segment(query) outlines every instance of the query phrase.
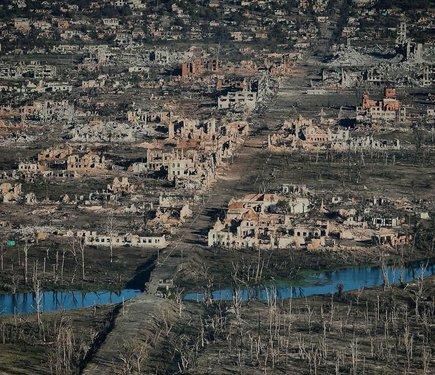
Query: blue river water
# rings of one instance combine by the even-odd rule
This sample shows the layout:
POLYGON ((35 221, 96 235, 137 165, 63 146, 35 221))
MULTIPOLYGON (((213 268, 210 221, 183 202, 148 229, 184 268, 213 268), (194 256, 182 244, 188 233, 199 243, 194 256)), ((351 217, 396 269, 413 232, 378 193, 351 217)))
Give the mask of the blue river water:
MULTIPOLYGON (((210 295, 211 300, 231 301, 236 294, 244 301, 252 299, 265 301, 272 295, 279 299, 285 299, 307 297, 315 295, 328 295, 337 292, 338 285, 342 285, 342 292, 384 285, 383 271, 377 267, 354 267, 313 274, 297 284, 283 281, 277 282, 271 282, 266 285, 244 288, 236 290, 229 288, 213 291, 210 295)), ((124 289, 118 292, 104 291, 91 292, 77 291, 45 291, 41 293, 40 312, 48 312, 79 309, 101 305, 116 304, 132 298, 142 293, 139 289, 124 289)), ((419 278, 435 275, 435 263, 431 260, 429 263, 417 262, 410 263, 405 267, 387 267, 387 276, 390 284, 398 284, 402 282, 410 282, 419 278)), ((36 312, 36 305, 35 294, 30 293, 0 294, 0 315, 25 314, 31 314, 36 312)), ((183 295, 184 301, 204 301, 204 294, 200 292, 189 292, 183 295)))
MULTIPOLYGON (((236 290, 229 288, 213 291, 208 297, 215 301, 225 301, 232 300, 236 294, 238 298, 244 301, 253 299, 264 301, 268 300, 271 296, 281 300, 293 298, 299 298, 317 295, 329 295, 337 292, 340 284, 343 292, 384 285, 384 276, 381 268, 377 267, 353 267, 314 274, 296 285, 288 282, 277 282, 254 287, 249 287, 236 290)), ((387 267, 386 270, 387 277, 390 284, 399 284, 401 281, 407 283, 422 277, 424 278, 435 275, 435 267, 434 263, 413 262, 405 267, 387 267)), ((186 301, 201 301, 205 298, 204 293, 198 292, 188 292, 182 297, 186 301)))
MULTIPOLYGON (((40 304, 40 312, 49 312, 85 308, 99 305, 116 304, 132 298, 141 293, 139 289, 125 289, 118 292, 104 291, 93 292, 75 291, 45 291, 41 293, 40 304)), ((25 314, 31 314, 36 312, 37 306, 34 293, 0 294, 0 315, 25 314)))

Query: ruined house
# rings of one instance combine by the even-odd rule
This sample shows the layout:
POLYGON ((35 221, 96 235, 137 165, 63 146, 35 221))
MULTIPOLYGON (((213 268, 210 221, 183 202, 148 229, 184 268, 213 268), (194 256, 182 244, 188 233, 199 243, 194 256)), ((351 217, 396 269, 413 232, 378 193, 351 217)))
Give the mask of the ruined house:
POLYGON ((74 105, 67 100, 56 101, 50 100, 45 100, 41 101, 35 101, 31 104, 20 107, 20 115, 23 120, 29 120, 49 122, 52 121, 60 121, 62 120, 68 123, 72 122, 75 112, 74 105))
POLYGON ((401 146, 398 139, 390 140, 376 139, 372 136, 351 137, 349 130, 338 127, 327 127, 315 124, 312 119, 306 119, 300 116, 299 118, 285 122, 279 132, 268 135, 268 149, 274 152, 291 152, 297 150, 303 150, 309 152, 316 152, 330 150, 338 152, 347 151, 382 150, 399 150, 401 146))
POLYGON ((81 173, 97 173, 105 171, 108 169, 108 163, 105 158, 104 155, 100 155, 93 152, 88 152, 87 154, 81 155, 76 154, 68 156, 67 161, 67 171, 75 171, 81 173))
POLYGON ((10 203, 15 202, 21 198, 22 192, 22 187, 20 183, 10 183, 6 182, 1 184, 0 185, 0 201, 4 203, 10 203))
POLYGON ((176 186, 183 187, 188 182, 192 183, 194 187, 209 186, 214 180, 216 171, 211 156, 200 153, 198 150, 190 148, 187 149, 183 148, 164 147, 166 148, 147 149, 147 163, 149 170, 160 171, 165 171, 167 179, 174 182, 176 186))
POLYGON ((163 197, 163 195, 160 195, 159 200, 159 204, 157 208, 152 212, 152 217, 147 223, 147 227, 155 229, 157 228, 161 228, 165 230, 171 230, 180 225, 188 218, 192 215, 192 210, 190 209, 188 204, 179 200, 171 199, 171 197, 163 197))
POLYGON ((226 159, 231 157, 249 131, 249 125, 244 121, 227 122, 223 121, 217 123, 216 119, 197 120, 173 116, 166 119, 168 130, 167 140, 155 140, 147 146, 147 159, 146 163, 148 171, 160 173, 169 180, 174 182, 176 187, 191 189, 200 189, 209 186, 215 180, 217 168, 223 165, 226 159))
POLYGON ((218 101, 218 109, 233 109, 253 111, 257 104, 257 93, 246 90, 242 90, 244 91, 228 92, 227 94, 219 96, 218 101))
POLYGON ((82 230, 75 233, 70 231, 65 234, 68 236, 74 236, 82 239, 85 245, 91 246, 114 247, 138 247, 154 249, 161 249, 168 246, 165 236, 141 236, 134 234, 126 233, 128 234, 101 234, 94 231, 88 231, 82 230))
POLYGON ((380 207, 367 204, 364 198, 353 196, 347 201, 331 198, 335 209, 325 206, 322 197, 320 207, 316 207, 311 204, 312 193, 309 194, 305 186, 291 186, 287 184, 282 187, 285 194, 248 194, 243 197, 230 200, 225 217, 217 220, 208 233, 208 245, 234 249, 247 248, 269 249, 304 248, 311 250, 327 247, 333 247, 338 249, 342 246, 355 249, 369 245, 402 246, 408 244, 411 238, 407 233, 407 228, 405 219, 391 214, 387 209, 389 205, 380 207), (364 210, 359 209, 363 204, 364 210))
POLYGON ((45 163, 39 162, 20 162, 18 165, 18 171, 25 175, 39 174, 47 170, 47 167, 45 163))
POLYGON ((120 123, 112 121, 105 122, 100 119, 95 119, 85 124, 78 124, 74 126, 72 130, 70 130, 69 135, 70 139, 75 142, 96 143, 103 143, 114 142, 125 143, 134 142, 136 139, 136 134, 133 128, 127 124, 120 123))
POLYGON ((68 146, 63 146, 59 147, 53 147, 43 150, 39 152, 37 158, 39 162, 53 162, 61 160, 65 160, 68 156, 72 155, 74 151, 72 147, 68 146))
POLYGON ((115 194, 124 193, 126 194, 133 193, 136 189, 135 185, 131 184, 128 179, 128 177, 120 177, 122 178, 115 177, 112 183, 113 184, 108 184, 107 188, 108 192, 115 194))
POLYGON ((233 199, 229 202, 227 214, 222 222, 218 219, 208 235, 208 246, 220 246, 239 249, 248 247, 265 249, 284 248, 291 246, 303 247, 308 245, 312 247, 323 246, 328 232, 327 223, 313 223, 304 226, 296 223, 291 215, 299 215, 309 211, 309 198, 296 197, 290 198, 274 194, 249 194, 239 199, 233 199))
POLYGON ((312 119, 307 119, 300 116, 298 118, 289 121, 285 121, 283 126, 279 132, 268 136, 268 149, 275 152, 282 151, 290 151, 300 149, 308 151, 316 151, 325 150, 333 144, 341 143, 345 144, 349 139, 349 131, 340 129, 333 130, 315 125, 312 119))
POLYGON ((202 58, 192 59, 193 60, 186 61, 181 64, 181 77, 183 78, 199 76, 207 72, 216 72, 219 67, 218 60, 216 59, 206 60, 202 58))
POLYGON ((407 30, 407 26, 406 22, 402 21, 399 26, 399 27, 396 39, 396 43, 398 50, 404 57, 404 61, 411 61, 415 63, 423 63, 423 43, 416 43, 411 40, 408 36, 407 30))
POLYGON ((361 106, 357 108, 356 112, 357 114, 357 120, 361 121, 367 118, 374 121, 379 121, 379 120, 391 122, 403 122, 406 118, 406 109, 396 97, 396 90, 393 88, 384 88, 384 98, 381 100, 375 100, 371 99, 367 91, 363 94, 361 106))
POLYGON ((402 233, 387 228, 383 228, 372 236, 373 243, 379 245, 389 245, 393 247, 406 245, 410 243, 412 239, 412 236, 408 234, 402 233))

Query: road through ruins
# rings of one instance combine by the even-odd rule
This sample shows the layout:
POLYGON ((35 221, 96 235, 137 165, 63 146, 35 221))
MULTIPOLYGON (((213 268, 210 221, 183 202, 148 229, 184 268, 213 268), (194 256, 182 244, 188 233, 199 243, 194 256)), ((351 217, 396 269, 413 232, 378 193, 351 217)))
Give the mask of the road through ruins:
POLYGON ((433 36, 435 0, 57 0, 1 0, 0 11, 0 374, 210 374, 287 374, 432 373, 433 336, 429 328, 434 321, 435 219, 435 42, 433 36))
MULTIPOLYGON (((112 374, 114 368, 121 366, 120 350, 126 343, 149 339, 153 337, 158 341, 158 328, 164 320, 177 317, 175 302, 155 296, 160 282, 167 279, 172 279, 185 260, 195 252, 201 251, 206 244, 206 233, 213 223, 214 214, 225 206, 232 197, 254 191, 260 192, 267 188, 272 179, 279 181, 279 170, 270 170, 269 161, 271 156, 266 147, 268 134, 275 130, 286 117, 299 111, 307 110, 315 113, 320 111, 326 101, 311 101, 306 108, 301 100, 309 86, 310 65, 303 63, 296 68, 297 74, 281 82, 279 90, 266 109, 254 118, 253 133, 245 143, 234 158, 233 163, 229 165, 209 191, 204 195, 194 208, 194 216, 180 229, 178 237, 169 247, 161 251, 146 288, 146 292, 134 299, 126 302, 113 323, 113 327, 102 344, 91 357, 84 370, 84 374, 112 374)), ((331 30, 324 31, 329 35, 331 30)), ((325 49, 322 43, 321 50, 325 49)))

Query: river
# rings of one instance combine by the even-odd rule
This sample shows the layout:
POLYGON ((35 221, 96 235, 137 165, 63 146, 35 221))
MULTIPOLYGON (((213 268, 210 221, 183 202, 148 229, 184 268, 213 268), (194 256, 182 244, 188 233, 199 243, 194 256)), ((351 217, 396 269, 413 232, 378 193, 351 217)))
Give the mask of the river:
MULTIPOLYGON (((87 292, 83 291, 45 291, 40 294, 40 312, 49 312, 65 310, 70 310, 84 308, 100 305, 116 304, 132 298, 141 293, 140 289, 124 289, 118 292, 108 291, 87 292)), ((37 306, 35 294, 31 292, 26 293, 4 294, 0 294, 0 315, 25 314, 35 313, 37 306)))
MULTIPOLYGON (((287 281, 270 282, 265 285, 240 289, 226 288, 211 292, 211 299, 216 301, 221 300, 225 301, 232 300, 236 294, 243 300, 255 299, 265 301, 273 294, 278 299, 285 299, 307 297, 315 295, 327 295, 336 293, 340 284, 343 292, 384 285, 384 276, 381 268, 369 266, 353 267, 329 271, 314 273, 298 283, 287 281)), ((104 291, 91 292, 77 291, 45 291, 41 293, 40 302, 40 312, 49 312, 65 310, 71 310, 96 306, 121 303, 138 295, 143 292, 138 289, 127 288, 118 292, 104 291)), ((390 284, 408 283, 419 278, 433 276, 435 272, 435 264, 432 260, 423 262, 413 262, 404 267, 386 267, 386 275, 390 284)), ((37 304, 34 293, 0 294, 0 315, 25 314, 35 313, 37 304)), ((182 297, 186 301, 204 301, 204 294, 200 292, 188 292, 182 297)))
MULTIPOLYGON (((236 294, 238 298, 245 301, 252 299, 264 301, 268 300, 272 295, 281 300, 286 299, 307 297, 317 295, 329 295, 337 292, 340 284, 343 292, 384 285, 384 275, 382 269, 378 267, 367 266, 365 267, 353 267, 324 272, 315 273, 298 283, 294 283, 287 281, 271 282, 264 285, 253 287, 248 287, 235 290, 231 288, 227 288, 213 291, 209 297, 215 301, 221 300, 225 301, 232 300, 236 294)), ((408 283, 421 277, 425 278, 434 275, 435 271, 435 266, 433 261, 413 262, 404 267, 386 267, 386 275, 390 284, 398 284, 402 282, 408 283)), ((200 292, 189 292, 184 295, 183 299, 186 301, 200 301, 204 300, 204 294, 200 292)))

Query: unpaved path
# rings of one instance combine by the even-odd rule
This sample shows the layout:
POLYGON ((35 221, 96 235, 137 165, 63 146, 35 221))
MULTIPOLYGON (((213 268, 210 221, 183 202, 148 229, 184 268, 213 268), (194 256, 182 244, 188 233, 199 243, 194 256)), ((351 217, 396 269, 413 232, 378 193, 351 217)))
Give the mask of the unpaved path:
MULTIPOLYGON (((206 244, 206 235, 213 223, 213 216, 216 210, 224 208, 232 197, 255 191, 261 191, 264 181, 258 177, 264 175, 268 167, 269 154, 263 146, 267 140, 267 134, 282 122, 283 118, 289 114, 288 108, 292 108, 292 100, 286 93, 290 88, 293 92, 304 85, 305 81, 297 77, 288 81, 278 93, 267 112, 255 119, 257 126, 264 129, 248 139, 239 151, 233 162, 222 171, 219 179, 194 209, 194 215, 179 231, 176 240, 167 248, 163 250, 147 284, 147 292, 125 303, 125 307, 118 316, 113 330, 109 333, 105 341, 85 368, 84 374, 113 374, 114 368, 122 366, 120 356, 126 343, 149 337, 158 329, 158 323, 166 313, 174 317, 175 304, 168 300, 155 296, 159 281, 168 278, 173 278, 178 268, 192 252, 201 250, 206 244), (265 124, 269 125, 266 130, 265 124)), ((294 99, 298 98, 297 94, 294 99)))
MULTIPOLYGON (((159 339, 158 331, 162 325, 177 319, 175 302, 155 296, 159 280, 173 278, 180 266, 190 254, 200 250, 205 244, 207 231, 211 227, 216 210, 223 208, 232 197, 251 192, 260 192, 267 182, 263 176, 273 177, 273 170, 268 173, 269 154, 263 146, 267 141, 267 135, 281 124, 284 119, 302 112, 319 112, 328 102, 321 98, 313 98, 316 100, 305 100, 312 67, 302 62, 298 68, 298 75, 286 79, 265 113, 254 118, 254 129, 261 129, 243 145, 233 163, 222 172, 220 178, 194 209, 194 217, 181 228, 175 241, 160 254, 158 262, 147 285, 147 292, 126 303, 125 307, 116 320, 115 326, 97 352, 86 366, 83 374, 112 374, 122 368, 121 354, 126 343, 151 339, 154 347, 158 347, 159 339)), ((322 30, 322 40, 331 38, 331 30, 322 30)), ((307 51, 306 62, 310 57, 310 51, 307 51)), ((339 11, 335 16, 335 22, 339 17, 339 11)))

